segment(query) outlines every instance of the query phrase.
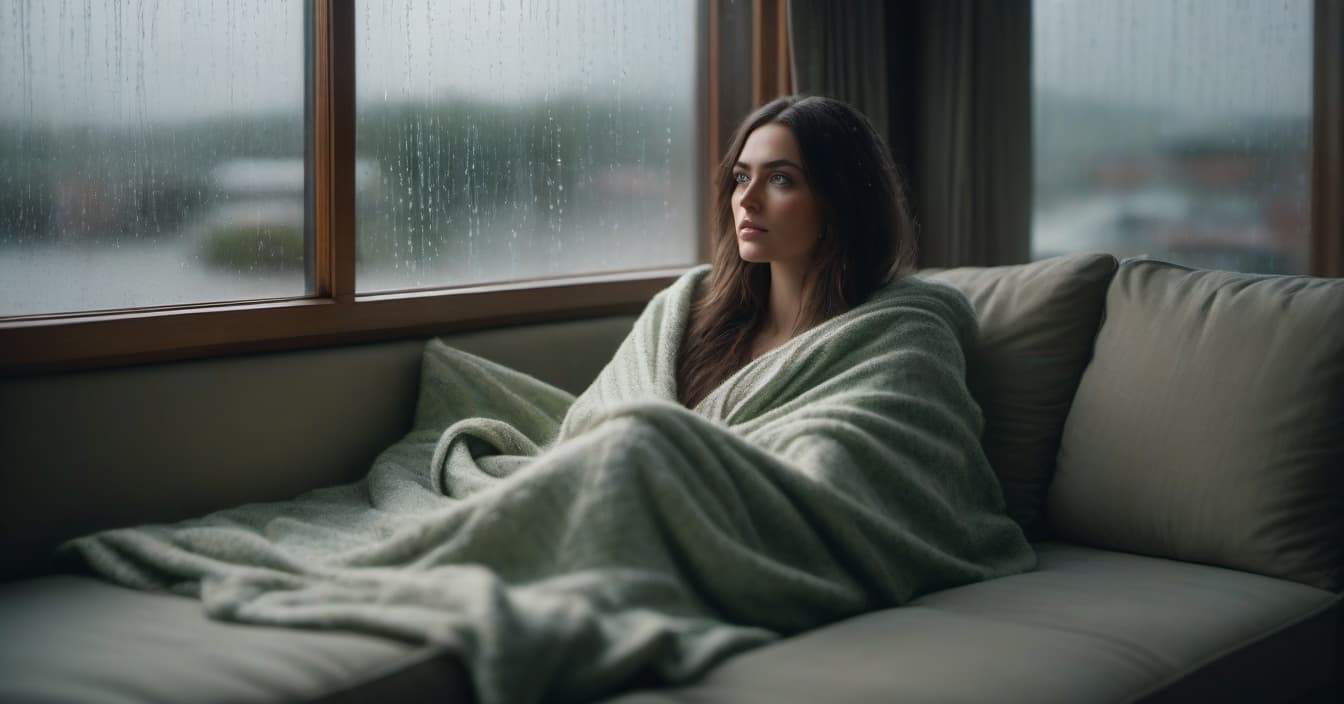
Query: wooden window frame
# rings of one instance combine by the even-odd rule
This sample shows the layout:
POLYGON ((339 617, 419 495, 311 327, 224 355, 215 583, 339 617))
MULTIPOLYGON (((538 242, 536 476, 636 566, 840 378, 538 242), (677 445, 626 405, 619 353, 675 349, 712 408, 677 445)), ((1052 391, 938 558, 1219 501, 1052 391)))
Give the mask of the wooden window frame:
POLYGON ((1311 210, 1310 274, 1323 277, 1344 277, 1344 3, 1337 0, 1316 0, 1313 9, 1313 74, 1311 210))
MULTIPOLYGON (((312 164, 311 224, 313 229, 312 295, 300 298, 164 306, 80 313, 20 316, 0 319, 0 377, 64 371, 432 335, 477 328, 636 312, 655 294, 686 270, 683 266, 422 290, 363 294, 355 292, 354 169, 355 135, 355 9, 353 0, 312 0, 312 79, 309 134, 312 164)), ((698 154, 710 154, 707 125, 718 124, 717 103, 706 98, 712 84, 718 90, 716 58, 708 52, 710 36, 718 40, 717 15, 703 7, 698 10, 698 154)), ((699 193, 695 207, 703 223, 708 198, 699 193)))
POLYGON ((793 93, 787 4, 787 0, 753 0, 752 11, 752 40, 753 48, 752 93, 754 106, 760 106, 776 98, 793 93))

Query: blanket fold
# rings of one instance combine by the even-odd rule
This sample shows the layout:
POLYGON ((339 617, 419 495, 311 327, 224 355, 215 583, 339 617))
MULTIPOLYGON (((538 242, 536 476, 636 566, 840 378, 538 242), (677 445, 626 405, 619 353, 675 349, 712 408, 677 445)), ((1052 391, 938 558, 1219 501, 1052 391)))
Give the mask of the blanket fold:
POLYGON ((701 266, 655 297, 597 380, 577 398, 528 376, 434 342, 427 343, 414 428, 382 454, 364 480, 277 503, 247 505, 178 524, 105 531, 63 546, 106 576, 131 586, 199 595, 212 616, 255 623, 349 628, 450 647, 463 658, 482 702, 582 701, 611 693, 634 680, 678 682, 693 678, 732 654, 852 615, 899 604, 928 591, 1031 569, 1035 558, 1017 526, 1004 515, 1002 497, 979 444, 980 414, 965 387, 963 345, 974 332, 974 317, 961 295, 940 285, 909 279, 890 284, 864 304, 797 336, 742 368, 691 410, 676 403, 675 363, 696 289, 708 271, 701 266))

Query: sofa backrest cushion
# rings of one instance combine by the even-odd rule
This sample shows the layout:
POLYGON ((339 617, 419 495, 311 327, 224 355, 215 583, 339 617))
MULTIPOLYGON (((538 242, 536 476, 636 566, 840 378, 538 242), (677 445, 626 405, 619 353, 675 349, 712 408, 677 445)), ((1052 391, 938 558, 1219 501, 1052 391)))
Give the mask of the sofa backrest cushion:
POLYGON ((983 268, 961 268, 924 272, 920 276, 954 286, 968 298, 978 314, 980 333, 976 347, 968 351, 968 385, 986 416, 982 444, 1003 488, 1009 514, 1035 537, 1045 532, 1041 512, 1053 470, 1064 422, 1081 376, 1091 354, 1107 287, 1118 263, 1109 254, 1078 254, 1058 257, 1029 264, 983 268))
POLYGON ((1344 529, 1344 280, 1199 271, 1154 261, 1123 263, 1107 294, 1105 320, 1066 425, 1049 502, 1053 528, 1063 537, 1096 546, 1224 566, 1293 580, 1333 590, 1341 587, 1344 529))
MULTIPOLYGON (((135 523, 177 520, 245 502, 285 499, 308 489, 351 481, 365 473, 376 455, 411 428, 425 341, 419 339, 0 379, 0 530, 0 579, 43 570, 54 543, 91 531, 135 523)), ((633 314, 460 332, 443 338, 448 344, 528 373, 574 393, 584 390, 632 328, 633 314)))

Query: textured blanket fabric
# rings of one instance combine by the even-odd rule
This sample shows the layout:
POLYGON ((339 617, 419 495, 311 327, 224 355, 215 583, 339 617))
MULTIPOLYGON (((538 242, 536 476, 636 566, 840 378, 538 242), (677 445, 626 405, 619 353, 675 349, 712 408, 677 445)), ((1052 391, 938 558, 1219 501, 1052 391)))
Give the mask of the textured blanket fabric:
POLYGON ((248 622, 349 628, 446 645, 462 655, 483 702, 581 701, 632 683, 678 682, 694 677, 731 654, 845 617, 901 603, 927 591, 1030 569, 1035 556, 1003 508, 1001 495, 978 443, 981 417, 965 386, 962 344, 975 330, 969 305, 953 290, 913 279, 894 283, 854 310, 807 331, 742 368, 691 411, 676 403, 674 365, 696 287, 708 270, 699 267, 654 298, 596 382, 577 399, 540 381, 431 341, 426 348, 415 426, 405 438, 382 453, 364 481, 309 493, 288 502, 247 505, 183 523, 109 531, 72 541, 63 548, 121 584, 199 595, 215 617, 248 622))

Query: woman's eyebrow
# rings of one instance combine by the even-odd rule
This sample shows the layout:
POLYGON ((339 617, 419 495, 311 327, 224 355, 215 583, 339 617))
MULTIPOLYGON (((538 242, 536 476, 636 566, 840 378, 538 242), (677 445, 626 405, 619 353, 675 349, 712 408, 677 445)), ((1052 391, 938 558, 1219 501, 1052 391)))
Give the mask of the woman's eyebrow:
MULTIPOLYGON (((783 166, 792 167, 800 172, 804 172, 803 168, 799 165, 787 159, 778 159, 764 163, 762 168, 777 168, 783 166)), ((735 166, 742 168, 749 168, 748 164, 739 160, 735 166)))

